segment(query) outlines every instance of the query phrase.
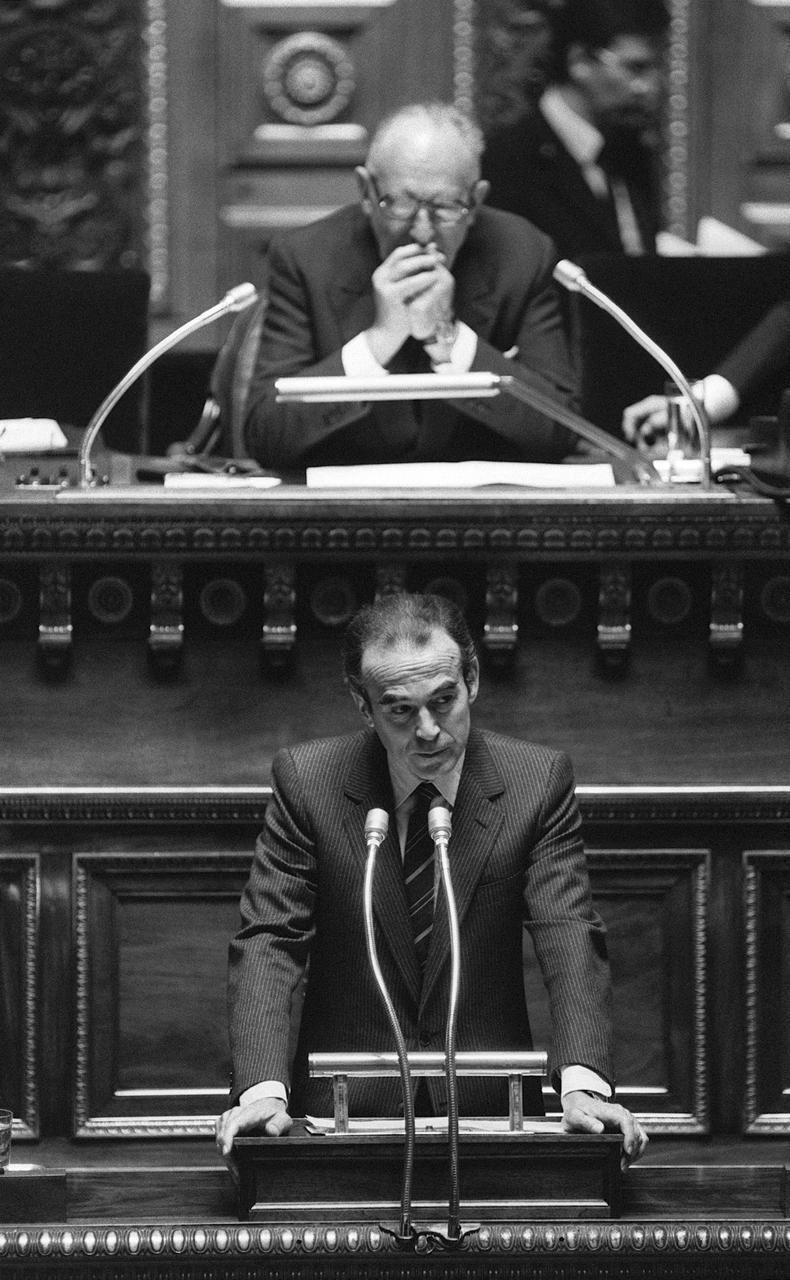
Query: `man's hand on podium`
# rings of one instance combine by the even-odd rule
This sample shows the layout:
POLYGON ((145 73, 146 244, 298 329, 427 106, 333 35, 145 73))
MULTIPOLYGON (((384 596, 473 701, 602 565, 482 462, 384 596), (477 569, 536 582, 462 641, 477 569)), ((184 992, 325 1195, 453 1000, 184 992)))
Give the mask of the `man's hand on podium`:
POLYGON ((282 1099, 275 1097, 262 1097, 250 1102, 245 1105, 237 1105, 222 1113, 217 1119, 215 1129, 217 1149, 230 1168, 234 1140, 237 1135, 257 1131, 273 1137, 281 1136, 291 1129, 293 1122, 282 1099))
POLYGON ((563 1095, 563 1113, 562 1126, 565 1131, 596 1133, 607 1131, 620 1131, 623 1135, 623 1168, 641 1157, 648 1143, 648 1136, 631 1112, 618 1104, 612 1103, 583 1090, 573 1090, 563 1095))

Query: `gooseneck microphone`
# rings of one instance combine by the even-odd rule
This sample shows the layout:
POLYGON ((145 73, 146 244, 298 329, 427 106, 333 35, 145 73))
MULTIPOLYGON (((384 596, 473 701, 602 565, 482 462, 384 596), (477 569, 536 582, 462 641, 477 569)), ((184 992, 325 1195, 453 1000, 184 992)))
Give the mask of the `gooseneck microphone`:
POLYGON ((80 488, 88 488, 95 482, 91 476, 90 457, 91 449, 106 418, 129 387, 163 354, 188 336, 228 313, 243 310, 257 300, 258 294, 255 286, 250 283, 243 283, 229 290, 219 302, 185 323, 163 338, 141 357, 107 395, 89 422, 83 435, 78 454, 78 483, 80 488))
POLYGON ((411 1205, 416 1136, 415 1112, 407 1045, 379 963, 375 939, 372 903, 376 856, 380 846, 387 835, 389 820, 387 812, 379 807, 368 811, 365 821, 365 836, 367 855, 364 884, 364 919, 367 948, 371 966, 393 1034, 400 1072, 404 1113, 404 1161, 398 1241, 404 1244, 412 1241, 411 1205))
POLYGON ((450 810, 439 796, 431 802, 428 814, 428 829, 433 840, 446 902, 449 923, 451 968, 449 1001, 445 1043, 445 1066, 448 1106, 448 1140, 450 1175, 447 1238, 450 1243, 457 1243, 461 1240, 459 1162, 459 1113, 456 1064, 456 1037, 460 980, 460 935, 455 897, 450 873, 448 849, 452 826, 450 810))
POLYGON ((677 385, 688 405, 691 416, 696 426, 699 441, 703 489, 711 488, 711 437, 709 420, 703 406, 694 395, 690 383, 675 362, 622 308, 591 282, 582 267, 564 258, 556 264, 553 273, 554 279, 570 292, 579 292, 609 315, 641 346, 651 355, 677 385))

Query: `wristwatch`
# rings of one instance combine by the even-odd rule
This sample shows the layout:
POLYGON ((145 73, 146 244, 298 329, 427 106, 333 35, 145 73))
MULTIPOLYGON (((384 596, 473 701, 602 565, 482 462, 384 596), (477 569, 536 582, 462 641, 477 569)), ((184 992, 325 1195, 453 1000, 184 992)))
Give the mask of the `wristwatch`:
POLYGON ((422 345, 432 364, 436 365, 446 363, 450 361, 458 332, 458 326, 456 320, 445 320, 439 322, 431 335, 421 340, 422 345))

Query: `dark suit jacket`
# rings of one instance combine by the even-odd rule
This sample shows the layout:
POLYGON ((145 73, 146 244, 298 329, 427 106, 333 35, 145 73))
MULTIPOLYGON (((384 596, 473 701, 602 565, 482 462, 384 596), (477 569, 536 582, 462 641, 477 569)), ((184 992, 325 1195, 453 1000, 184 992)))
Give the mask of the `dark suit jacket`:
POLYGON ((786 385, 790 384, 790 301, 782 301, 770 308, 760 322, 729 352, 716 371, 726 378, 737 390, 742 402, 763 383, 784 377, 786 385))
MULTIPOLYGON (((595 196, 577 164, 538 109, 491 135, 487 143, 482 165, 483 176, 491 183, 490 204, 528 219, 552 238, 560 256, 574 259, 582 253, 624 251, 614 208, 595 196)), ((652 152, 636 143, 621 159, 620 175, 626 183, 646 251, 653 251, 659 224, 659 204, 652 152)))
MULTIPOLYGON (((465 458, 558 460, 573 448, 569 432, 507 396, 444 403, 435 401, 364 404, 277 405, 273 382, 283 375, 342 375, 341 347, 372 324, 374 313, 371 279, 380 257, 366 217, 356 204, 273 241, 269 257, 269 301, 249 395, 245 438, 248 453, 267 467, 281 470, 340 463, 461 460, 465 458)), ((575 379, 571 369, 556 290, 550 275, 557 257, 549 240, 522 220, 483 207, 454 261, 456 315, 479 334, 473 370, 520 374, 542 392, 568 405, 575 397, 575 379), (502 352, 518 347, 518 360, 505 359, 502 352)), ((390 366, 393 372, 427 372, 430 367, 419 343, 408 342, 390 366)))
MULTIPOLYGON (((385 751, 371 731, 309 743, 277 755, 272 796, 241 905, 242 927, 230 949, 230 1023, 235 1096, 261 1080, 291 1081, 291 1114, 332 1114, 330 1081, 308 1079, 307 1054, 313 1051, 393 1051, 393 1037, 368 960, 364 931, 365 814, 372 807, 393 808, 385 751), (293 1070, 288 1062, 292 1011, 309 957, 307 989, 293 1070)), ((460 1051, 533 1048, 524 991, 522 949, 523 925, 530 931, 548 990, 554 1030, 549 1066, 555 1083, 562 1063, 582 1063, 612 1080, 609 1041, 609 978, 604 926, 592 908, 570 764, 565 754, 475 729, 470 736, 453 816, 450 862, 458 909, 463 957, 457 1040, 460 1051)), ((409 1048, 443 1050, 449 987, 449 935, 444 901, 439 901, 422 986, 408 918, 396 827, 394 820, 379 852, 373 891, 379 961, 409 1048)), ((351 1115, 394 1115, 399 1111, 400 1081, 349 1080, 351 1115)), ((507 1114, 507 1091, 503 1080, 460 1078, 459 1099, 464 1114, 507 1114)), ((534 1115, 543 1111, 539 1083, 534 1077, 525 1093, 525 1109, 534 1115)), ((428 1081, 435 1111, 445 1107, 443 1081, 428 1081)))

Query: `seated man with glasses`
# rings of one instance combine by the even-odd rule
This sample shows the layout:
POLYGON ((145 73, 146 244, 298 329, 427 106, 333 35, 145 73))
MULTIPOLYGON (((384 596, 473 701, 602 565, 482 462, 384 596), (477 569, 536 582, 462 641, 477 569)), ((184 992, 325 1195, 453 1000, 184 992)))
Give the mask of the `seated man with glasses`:
POLYGON ((268 303, 249 394, 245 435, 247 452, 265 467, 286 472, 323 465, 476 459, 558 461, 574 447, 570 432, 510 397, 330 403, 276 403, 275 380, 287 376, 335 375, 380 376, 403 373, 488 371, 519 376, 555 401, 571 405, 576 389, 551 272, 557 257, 550 240, 523 219, 483 207, 488 185, 480 179, 481 134, 474 124, 453 106, 433 102, 406 107, 384 121, 373 136, 365 165, 356 169, 362 201, 273 240, 269 256, 268 303))
MULTIPOLYGON (((490 183, 490 203, 525 217, 550 234, 562 258, 597 252, 654 253, 660 224, 658 152, 660 112, 663 96, 663 43, 670 19, 663 0, 568 0, 561 6, 548 5, 548 0, 536 0, 532 8, 546 9, 552 32, 548 81, 536 105, 521 117, 490 134, 483 158, 482 171, 490 183)), ((516 13, 512 25, 515 39, 518 31, 516 13)))

